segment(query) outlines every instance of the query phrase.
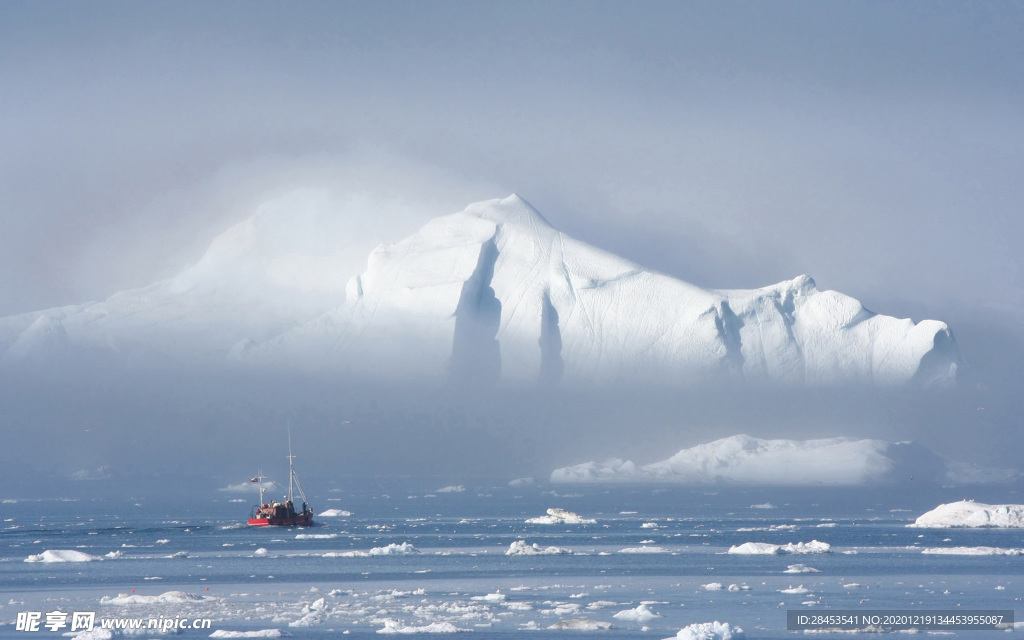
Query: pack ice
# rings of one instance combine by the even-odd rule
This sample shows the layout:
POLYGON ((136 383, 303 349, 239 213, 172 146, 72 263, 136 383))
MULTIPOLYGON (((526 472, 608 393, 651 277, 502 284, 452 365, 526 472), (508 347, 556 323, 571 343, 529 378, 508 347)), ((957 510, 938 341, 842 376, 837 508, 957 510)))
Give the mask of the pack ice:
POLYGON ((503 383, 631 381, 673 385, 718 378, 820 385, 852 382, 881 385, 952 382, 959 362, 955 341, 945 323, 894 318, 869 312, 857 300, 834 291, 820 291, 809 276, 750 290, 709 290, 651 270, 556 231, 530 204, 515 195, 471 205, 461 212, 433 219, 410 237, 372 249, 361 273, 354 274, 361 244, 351 242, 343 220, 375 215, 373 211, 344 210, 336 216, 307 213, 317 207, 299 197, 266 205, 251 218, 218 237, 200 261, 172 279, 117 294, 104 301, 0 319, 0 363, 6 366, 45 361, 69 352, 120 357, 137 354, 201 363, 242 361, 249 365, 407 375, 449 375, 503 383))

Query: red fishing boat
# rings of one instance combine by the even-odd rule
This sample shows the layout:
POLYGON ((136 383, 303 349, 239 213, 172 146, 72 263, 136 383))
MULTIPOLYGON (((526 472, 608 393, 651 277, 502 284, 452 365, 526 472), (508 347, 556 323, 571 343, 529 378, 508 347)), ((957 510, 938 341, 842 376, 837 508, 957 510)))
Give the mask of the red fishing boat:
POLYGON ((263 483, 264 477, 261 472, 250 481, 259 483, 260 504, 253 507, 247 523, 252 526, 309 526, 313 524, 313 512, 307 503, 305 495, 294 469, 293 461, 294 457, 291 453, 291 445, 289 436, 289 486, 286 498, 282 502, 266 501, 264 497, 266 489, 263 483), (295 492, 296 488, 301 499, 301 509, 297 510, 294 504, 295 492))

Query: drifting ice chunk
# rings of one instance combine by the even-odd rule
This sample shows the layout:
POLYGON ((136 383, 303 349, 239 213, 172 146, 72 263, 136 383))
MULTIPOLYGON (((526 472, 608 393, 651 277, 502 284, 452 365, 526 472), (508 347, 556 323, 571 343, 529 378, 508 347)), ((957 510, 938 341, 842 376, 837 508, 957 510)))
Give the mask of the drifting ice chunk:
POLYGON ((741 628, 732 626, 728 623, 720 623, 718 620, 713 622, 701 623, 692 624, 680 630, 674 638, 669 638, 664 640, 745 640, 745 634, 741 628))
POLYGON ((75 550, 46 550, 42 554, 30 555, 23 561, 33 563, 37 562, 48 563, 83 562, 88 562, 103 559, 98 556, 92 555, 75 550))
POLYGON ((377 634, 391 634, 448 633, 465 632, 472 631, 469 629, 459 628, 449 622, 437 622, 420 626, 408 626, 404 625, 399 621, 392 619, 384 619, 384 628, 377 630, 377 634))
POLYGON ((181 591, 171 591, 158 595, 154 595, 150 596, 137 594, 130 594, 122 593, 115 597, 103 596, 100 601, 101 605, 135 605, 140 604, 145 605, 175 603, 190 603, 202 601, 207 599, 206 597, 181 591))
POLYGON ((1015 556, 1024 555, 1024 549, 1010 549, 982 546, 977 547, 955 547, 923 548, 921 554, 942 555, 966 555, 983 556, 1000 555, 1015 556))
POLYGON ((523 540, 515 540, 510 546, 505 555, 513 556, 520 555, 569 555, 574 554, 572 550, 565 548, 554 546, 543 547, 536 543, 530 545, 523 540))
POLYGON ((620 611, 612 616, 617 619, 640 622, 644 622, 663 616, 648 609, 646 604, 640 604, 637 608, 620 611))
POLYGON ((383 547, 373 547, 369 551, 357 550, 341 552, 328 552, 323 554, 322 557, 367 557, 393 555, 401 555, 419 553, 419 550, 414 547, 411 543, 406 542, 399 544, 393 543, 383 547))
POLYGON ((316 515, 323 517, 345 517, 353 515, 351 512, 345 510, 333 509, 328 509, 316 515))
POLYGON ((968 501, 960 501, 952 503, 943 504, 919 517, 910 527, 933 528, 964 527, 978 528, 983 527, 1014 528, 1024 528, 1024 505, 993 505, 968 501))
POLYGON ((546 510, 548 515, 527 519, 526 522, 532 524, 592 524, 597 521, 593 519, 586 519, 579 515, 560 508, 550 508, 546 510))
POLYGON ((582 618, 559 621, 546 628, 553 630, 588 631, 608 630, 614 628, 610 623, 582 618))
POLYGON ((828 553, 832 550, 828 543, 813 540, 807 543, 802 542, 779 545, 767 543, 748 542, 740 545, 731 547, 727 552, 731 554, 762 555, 781 554, 803 554, 828 553))

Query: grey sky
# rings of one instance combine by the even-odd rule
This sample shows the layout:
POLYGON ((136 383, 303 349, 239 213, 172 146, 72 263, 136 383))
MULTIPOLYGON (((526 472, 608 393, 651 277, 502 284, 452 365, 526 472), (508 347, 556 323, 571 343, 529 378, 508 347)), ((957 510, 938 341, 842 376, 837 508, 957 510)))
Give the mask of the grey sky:
POLYGON ((431 207, 520 193, 561 230, 705 287, 753 287, 806 273, 884 313, 926 314, 950 321, 966 313, 1023 310, 1021 259, 1024 150, 1024 6, 1013 3, 676 2, 186 3, 7 2, 0 4, 0 315, 93 299, 173 273, 197 255, 216 232, 245 215, 282 172, 290 183, 336 180, 367 163, 393 158, 394 174, 379 170, 365 190, 387 192, 416 181, 408 173, 437 177, 431 207))

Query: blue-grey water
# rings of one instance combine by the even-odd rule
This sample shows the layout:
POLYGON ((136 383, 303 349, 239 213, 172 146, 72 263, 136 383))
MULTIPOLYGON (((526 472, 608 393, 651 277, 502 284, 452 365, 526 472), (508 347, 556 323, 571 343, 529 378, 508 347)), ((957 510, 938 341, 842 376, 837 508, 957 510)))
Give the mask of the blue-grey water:
MULTIPOLYGON (((350 516, 320 517, 312 528, 251 528, 244 525, 254 496, 234 493, 111 500, 89 495, 72 499, 9 499, 0 506, 0 637, 59 637, 68 630, 27 632, 15 628, 19 612, 94 611, 97 618, 210 618, 210 629, 181 631, 176 637, 209 637, 212 632, 262 631, 302 638, 379 638, 382 629, 438 629, 443 622, 481 638, 670 638, 688 624, 718 620, 743 629, 747 638, 785 638, 804 634, 786 630, 787 610, 898 609, 1009 609, 1024 618, 1024 555, 930 555, 922 548, 978 546, 1020 551, 1024 544, 1021 530, 918 529, 905 526, 936 505, 970 496, 971 491, 729 489, 467 488, 444 492, 379 487, 373 490, 310 492, 314 510, 349 510, 350 516), (828 554, 728 555, 729 547, 749 542, 781 544, 814 541, 830 544, 828 554), (589 524, 527 524, 550 507, 560 507, 596 521, 589 524), (513 556, 505 554, 514 540, 570 550, 573 554, 513 556), (48 551, 78 551, 98 558, 88 562, 25 562, 48 551), (614 616, 643 604, 658 616, 642 621, 614 616), (590 630, 571 631, 557 626, 571 619, 590 630), (373 549, 406 551, 390 555, 364 555, 373 549), (793 565, 804 565, 804 573, 785 573, 793 565), (163 603, 153 597, 171 593, 163 603)), ((1016 493, 990 490, 975 497, 988 502, 1021 502, 1016 493)), ((955 632, 962 637, 991 637, 992 632, 955 632)), ((421 632, 420 637, 444 637, 448 634, 421 632)))

